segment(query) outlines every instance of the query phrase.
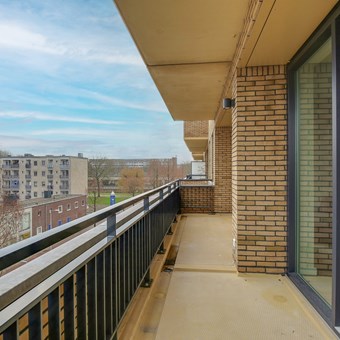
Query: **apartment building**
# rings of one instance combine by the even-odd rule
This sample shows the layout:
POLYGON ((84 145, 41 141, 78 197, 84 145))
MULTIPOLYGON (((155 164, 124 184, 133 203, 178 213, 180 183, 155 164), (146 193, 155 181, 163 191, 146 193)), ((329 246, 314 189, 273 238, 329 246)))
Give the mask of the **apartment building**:
POLYGON ((233 254, 238 273, 286 274, 331 326, 340 327, 340 221, 340 175, 339 164, 340 123, 339 86, 340 78, 340 6, 337 0, 276 0, 173 2, 130 2, 114 0, 173 119, 185 121, 185 140, 195 159, 206 161, 207 176, 214 180, 214 187, 191 190, 191 199, 196 202, 207 200, 212 202, 214 212, 231 213, 233 222, 233 254))
POLYGON ((47 198, 55 195, 82 194, 86 194, 87 188, 88 161, 80 153, 79 157, 67 156, 54 156, 50 155, 44 156, 36 156, 29 154, 16 157, 12 156, 0 158, 1 196, 6 195, 15 195, 21 200, 36 198, 47 198))

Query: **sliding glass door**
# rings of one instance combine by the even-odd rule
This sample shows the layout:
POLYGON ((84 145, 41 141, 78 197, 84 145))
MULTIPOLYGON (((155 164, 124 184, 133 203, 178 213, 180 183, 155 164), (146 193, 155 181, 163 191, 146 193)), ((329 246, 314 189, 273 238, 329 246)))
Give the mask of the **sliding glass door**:
POLYGON ((295 72, 295 103, 296 139, 296 165, 295 169, 296 183, 295 189, 296 205, 295 223, 296 227, 296 271, 305 281, 327 304, 331 306, 332 296, 332 196, 333 192, 332 173, 332 49, 331 38, 328 38, 295 72))

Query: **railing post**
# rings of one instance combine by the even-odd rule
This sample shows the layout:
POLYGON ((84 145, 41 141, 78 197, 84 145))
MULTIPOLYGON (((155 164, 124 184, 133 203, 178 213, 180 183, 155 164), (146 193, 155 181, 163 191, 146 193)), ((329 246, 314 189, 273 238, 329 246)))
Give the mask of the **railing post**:
POLYGON ((145 197, 144 200, 144 211, 148 211, 149 209, 149 197, 145 197))
POLYGON ((116 236, 116 213, 114 213, 114 214, 108 217, 107 220, 107 239, 110 240, 114 239, 116 236))

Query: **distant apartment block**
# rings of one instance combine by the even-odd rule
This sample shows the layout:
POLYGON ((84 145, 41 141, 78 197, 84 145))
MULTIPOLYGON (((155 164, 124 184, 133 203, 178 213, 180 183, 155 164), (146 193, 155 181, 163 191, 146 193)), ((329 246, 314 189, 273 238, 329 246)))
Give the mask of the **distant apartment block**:
POLYGON ((54 156, 50 155, 44 156, 35 156, 28 153, 23 156, 15 157, 12 156, 0 158, 0 182, 1 186, 0 190, 1 196, 6 195, 15 195, 21 200, 36 198, 47 198, 55 195, 86 194, 87 190, 88 172, 88 160, 79 154, 79 157, 67 156, 54 156))

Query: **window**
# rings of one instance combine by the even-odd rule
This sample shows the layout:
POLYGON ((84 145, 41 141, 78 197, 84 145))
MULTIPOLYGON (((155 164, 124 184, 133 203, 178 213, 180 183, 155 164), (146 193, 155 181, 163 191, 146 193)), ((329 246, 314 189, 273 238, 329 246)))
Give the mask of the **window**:
POLYGON ((38 197, 38 196, 37 192, 34 192, 34 197, 38 197))
POLYGON ((42 226, 38 227, 37 226, 36 233, 38 234, 42 233, 43 229, 42 231, 42 226))
POLYGON ((69 202, 67 205, 67 211, 70 211, 71 209, 71 204, 69 202))
POLYGON ((25 230, 30 229, 31 224, 30 220, 31 222, 31 217, 30 213, 24 213, 22 219, 22 226, 21 230, 25 230))
POLYGON ((41 210, 39 210, 37 214, 39 218, 41 215, 41 210))
POLYGON ((35 187, 39 186, 37 185, 37 181, 34 181, 34 187, 35 187))
POLYGON ((46 172, 44 171, 42 171, 42 176, 45 176, 46 174, 46 172))
POLYGON ((37 161, 34 161, 34 166, 37 166, 37 161))
POLYGON ((37 176, 38 175, 37 171, 34 171, 34 176, 37 176))
POLYGON ((81 203, 82 206, 85 206, 85 200, 82 200, 81 203))
POLYGON ((74 204, 74 208, 76 208, 77 210, 78 206, 78 202, 77 200, 74 204))
POLYGON ((62 225, 62 220, 58 220, 58 226, 62 225))
POLYGON ((62 213, 63 211, 63 207, 64 206, 60 205, 58 207, 58 213, 62 213))
POLYGON ((42 166, 45 166, 46 162, 45 160, 42 160, 42 166))
POLYGON ((42 185, 41 183, 42 187, 45 187, 46 183, 45 185, 45 181, 42 181, 42 185))

